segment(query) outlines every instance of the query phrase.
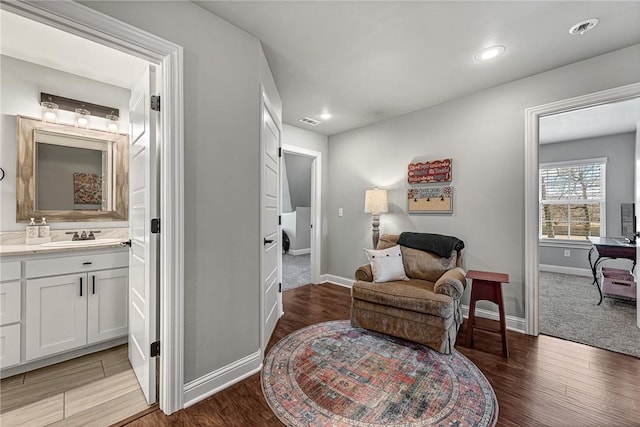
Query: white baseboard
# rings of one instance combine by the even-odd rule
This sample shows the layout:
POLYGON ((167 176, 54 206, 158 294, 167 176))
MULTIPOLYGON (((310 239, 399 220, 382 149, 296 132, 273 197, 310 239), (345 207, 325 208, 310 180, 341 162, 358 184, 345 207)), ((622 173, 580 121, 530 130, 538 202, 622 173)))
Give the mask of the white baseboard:
POLYGON ((287 252, 291 255, 297 256, 300 255, 309 254, 311 253, 311 249, 309 248, 305 248, 307 249, 291 249, 287 252))
POLYGON ((593 277, 592 273, 590 269, 577 268, 551 265, 547 265, 539 264, 539 271, 558 273, 589 277, 593 277))
MULTIPOLYGON (((524 334, 525 332, 525 320, 526 319, 509 315, 505 315, 507 329, 524 334)), ((498 321, 499 319, 499 314, 500 313, 484 309, 476 308, 475 312, 475 316, 498 321)), ((462 305, 461 307, 464 318, 468 318, 469 307, 466 305, 462 305)))
POLYGON ((261 350, 258 351, 222 368, 203 376, 184 385, 184 409, 242 380, 260 371, 262 367, 261 350))
POLYGON ((320 276, 320 281, 323 282, 329 282, 338 285, 343 286, 348 288, 352 288, 354 281, 353 279, 349 279, 342 277, 334 275, 328 274, 324 274, 320 276))

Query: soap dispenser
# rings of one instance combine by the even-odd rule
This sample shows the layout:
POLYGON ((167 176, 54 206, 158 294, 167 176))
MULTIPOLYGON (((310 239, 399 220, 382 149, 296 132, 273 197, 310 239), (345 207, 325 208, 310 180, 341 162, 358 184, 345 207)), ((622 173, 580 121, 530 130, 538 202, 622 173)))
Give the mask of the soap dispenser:
POLYGON ((50 236, 50 226, 46 224, 46 219, 44 216, 38 228, 38 236, 42 238, 49 238, 50 236))
POLYGON ((39 237, 39 228, 36 224, 35 222, 35 218, 31 218, 31 219, 30 223, 26 226, 26 237, 27 239, 31 239, 39 237))

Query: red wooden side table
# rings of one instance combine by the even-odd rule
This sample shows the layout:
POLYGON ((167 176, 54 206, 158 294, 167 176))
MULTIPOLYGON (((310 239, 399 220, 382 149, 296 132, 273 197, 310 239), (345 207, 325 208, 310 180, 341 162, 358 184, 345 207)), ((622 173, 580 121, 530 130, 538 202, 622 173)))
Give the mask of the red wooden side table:
POLYGON ((508 359, 508 349, 506 331, 506 326, 501 283, 509 283, 509 276, 506 274, 473 270, 469 270, 466 275, 466 279, 472 279, 472 286, 469 307, 468 323, 466 331, 466 347, 471 348, 473 344, 473 332, 474 328, 480 329, 501 334, 503 356, 508 359), (500 328, 496 329, 492 322, 487 322, 481 318, 475 319, 475 305, 478 300, 488 300, 498 305, 500 320, 500 328))

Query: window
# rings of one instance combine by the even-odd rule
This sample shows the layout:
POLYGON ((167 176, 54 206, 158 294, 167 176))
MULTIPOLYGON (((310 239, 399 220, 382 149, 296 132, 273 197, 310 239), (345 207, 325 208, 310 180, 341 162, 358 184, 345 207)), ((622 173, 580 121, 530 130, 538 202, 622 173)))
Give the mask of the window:
POLYGON ((540 239, 570 240, 584 240, 591 236, 605 236, 605 230, 604 216, 605 212, 605 192, 606 158, 557 163, 540 164, 540 239))

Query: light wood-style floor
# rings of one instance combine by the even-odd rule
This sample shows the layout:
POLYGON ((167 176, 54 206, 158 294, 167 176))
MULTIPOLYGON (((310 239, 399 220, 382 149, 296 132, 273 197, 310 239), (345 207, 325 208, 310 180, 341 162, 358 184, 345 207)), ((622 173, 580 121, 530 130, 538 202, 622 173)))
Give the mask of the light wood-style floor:
POLYGON ((4 379, 0 382, 0 423, 1 427, 22 426, 36 427, 49 425, 62 426, 108 426, 146 409, 147 405, 128 360, 126 344, 113 348, 4 379))
MULTIPOLYGON (((640 426, 640 359, 546 336, 535 337, 508 331, 510 359, 502 358, 499 336, 481 331, 474 332, 475 347, 471 350, 462 346, 465 341, 465 324, 459 334, 456 348, 479 367, 493 386, 499 403, 499 415, 498 426, 538 426, 587 427, 640 426)), ((192 406, 169 416, 158 410, 140 416, 129 424, 136 427, 177 426, 283 426, 269 408, 262 394, 259 374, 255 374, 240 382, 192 406)), ((325 284, 303 286, 283 293, 285 315, 279 321, 270 343, 270 347, 286 335, 300 328, 319 322, 349 318, 350 290, 334 285, 325 284)))

